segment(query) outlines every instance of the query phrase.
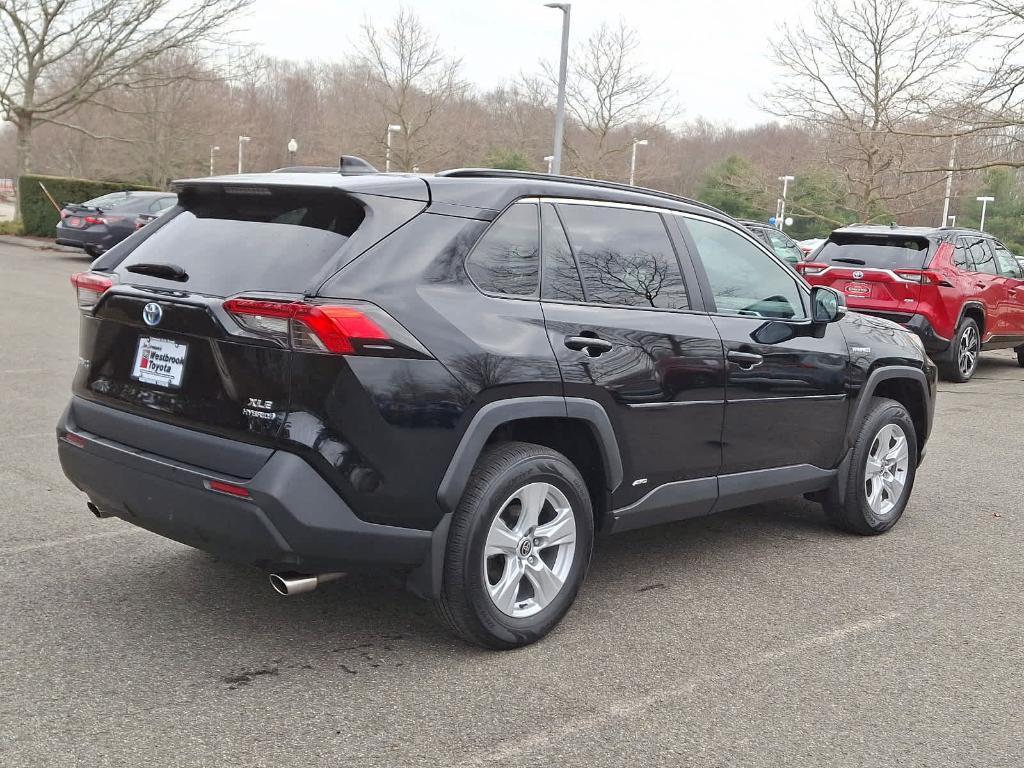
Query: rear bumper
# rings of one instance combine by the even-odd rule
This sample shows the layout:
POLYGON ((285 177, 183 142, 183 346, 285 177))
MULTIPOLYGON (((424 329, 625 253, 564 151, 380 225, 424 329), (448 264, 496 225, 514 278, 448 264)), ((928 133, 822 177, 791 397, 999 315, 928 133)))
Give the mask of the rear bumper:
POLYGON ((94 250, 100 252, 107 250, 117 243, 121 239, 104 227, 99 231, 88 229, 77 229, 65 227, 58 223, 56 230, 56 244, 71 247, 94 250))
MULTIPOLYGON (((75 422, 73 404, 65 412, 57 428, 59 458, 64 473, 104 514, 115 516, 176 541, 270 571, 286 570, 314 573, 376 567, 421 573, 428 580, 434 570, 429 560, 437 545, 435 532, 363 522, 309 464, 296 455, 282 451, 272 452, 266 462, 248 479, 215 472, 91 434, 75 422), (214 479, 247 489, 248 499, 210 490, 207 484, 214 479)), ((429 583, 413 588, 420 593, 433 591, 429 583)), ((199 433, 183 429, 193 441, 199 433)), ((241 452, 249 447, 239 442, 241 452)))

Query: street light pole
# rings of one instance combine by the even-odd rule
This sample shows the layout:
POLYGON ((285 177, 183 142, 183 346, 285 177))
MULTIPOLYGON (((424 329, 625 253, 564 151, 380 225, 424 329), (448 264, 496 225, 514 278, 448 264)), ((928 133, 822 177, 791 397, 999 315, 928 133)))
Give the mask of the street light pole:
POLYGON ((565 97, 567 72, 571 3, 546 3, 545 7, 560 9, 563 13, 559 76, 556 106, 554 143, 551 173, 558 175, 561 171, 562 150, 564 134, 565 108, 565 97))
POLYGON ((629 182, 629 186, 635 186, 635 172, 636 168, 637 146, 647 146, 649 142, 645 139, 634 139, 632 145, 632 149, 631 164, 629 182))
POLYGON ((947 172, 946 177, 942 222, 941 226, 945 227, 948 221, 955 160, 955 156, 957 145, 957 140, 954 136, 951 147, 947 172))
POLYGON ((291 138, 287 145, 288 154, 289 158, 288 161, 289 166, 293 166, 295 162, 295 155, 298 148, 298 144, 295 138, 291 138))
POLYGON ((779 176, 778 180, 783 182, 782 195, 780 203, 779 213, 776 224, 781 231, 784 231, 785 221, 785 209, 788 186, 788 182, 795 180, 795 177, 791 175, 779 176))
POLYGON ((215 175, 214 164, 214 156, 215 152, 220 150, 220 146, 210 145, 209 175, 211 176, 215 175))
POLYGON ((390 173, 391 167, 391 157, 392 133, 397 132, 401 132, 403 126, 395 124, 389 124, 387 128, 386 149, 386 154, 385 171, 390 173))
POLYGON ((982 204, 982 209, 979 230, 980 232, 984 232, 984 228, 987 203, 990 202, 994 202, 995 198, 991 196, 980 196, 975 199, 982 204))
POLYGON ((243 146, 250 142, 251 137, 239 135, 238 140, 238 161, 237 170, 238 174, 242 174, 243 170, 243 146))
POLYGON ((552 172, 552 164, 555 156, 544 156, 543 160, 547 163, 547 173, 550 175, 552 172))

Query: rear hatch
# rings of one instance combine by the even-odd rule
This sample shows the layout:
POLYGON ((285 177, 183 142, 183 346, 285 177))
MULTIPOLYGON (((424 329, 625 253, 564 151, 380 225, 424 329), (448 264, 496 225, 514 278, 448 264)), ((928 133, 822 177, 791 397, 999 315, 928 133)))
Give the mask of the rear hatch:
MULTIPOLYGON (((334 187, 213 182, 186 186, 180 189, 179 208, 152 224, 96 262, 93 271, 76 277, 82 314, 81 359, 73 390, 81 397, 166 422, 248 442, 274 445, 289 413, 293 329, 287 312, 231 313, 231 301, 260 299, 269 307, 296 307, 348 260, 423 209, 425 202, 351 193, 334 187)), ((173 457, 173 445, 164 455, 173 457)))
POLYGON ((848 304, 852 308, 894 315, 913 314, 919 302, 922 284, 928 277, 925 267, 929 257, 929 240, 925 237, 893 233, 858 233, 838 232, 832 234, 813 256, 813 261, 800 264, 799 269, 811 284, 830 286, 844 293, 848 304))

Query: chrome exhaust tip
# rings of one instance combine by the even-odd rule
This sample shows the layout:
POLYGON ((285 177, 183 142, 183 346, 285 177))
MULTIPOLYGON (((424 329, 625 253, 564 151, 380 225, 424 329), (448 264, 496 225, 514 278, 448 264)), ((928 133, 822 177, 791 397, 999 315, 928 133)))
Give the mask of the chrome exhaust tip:
POLYGON ((320 585, 341 578, 345 573, 328 573, 313 575, 290 572, 284 573, 273 573, 269 575, 270 584, 277 593, 283 596, 290 596, 313 591, 320 585))

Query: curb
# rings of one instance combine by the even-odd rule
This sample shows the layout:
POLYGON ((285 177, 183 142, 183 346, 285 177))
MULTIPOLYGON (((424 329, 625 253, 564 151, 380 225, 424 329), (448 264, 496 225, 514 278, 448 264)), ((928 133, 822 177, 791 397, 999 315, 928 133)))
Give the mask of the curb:
POLYGON ((0 244, 16 246, 37 250, 46 250, 59 252, 64 250, 52 243, 35 241, 33 239, 15 236, 0 235, 0 244))

